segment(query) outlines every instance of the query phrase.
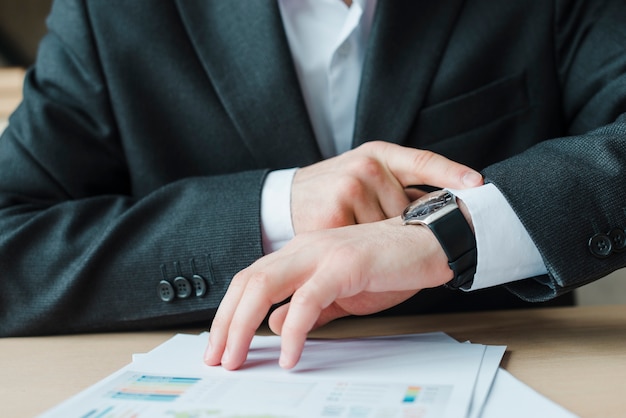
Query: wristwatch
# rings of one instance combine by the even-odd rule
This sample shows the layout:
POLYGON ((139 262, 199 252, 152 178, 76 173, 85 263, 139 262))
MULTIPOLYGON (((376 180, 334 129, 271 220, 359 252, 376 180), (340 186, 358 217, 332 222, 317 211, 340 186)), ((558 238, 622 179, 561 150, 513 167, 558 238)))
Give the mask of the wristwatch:
POLYGON ((455 195, 446 190, 440 190, 425 195, 407 206, 402 215, 403 225, 424 225, 430 228, 440 243, 448 258, 449 265, 455 276, 445 286, 454 289, 467 289, 471 287, 476 270, 477 254, 475 236, 468 223, 458 206, 455 195))

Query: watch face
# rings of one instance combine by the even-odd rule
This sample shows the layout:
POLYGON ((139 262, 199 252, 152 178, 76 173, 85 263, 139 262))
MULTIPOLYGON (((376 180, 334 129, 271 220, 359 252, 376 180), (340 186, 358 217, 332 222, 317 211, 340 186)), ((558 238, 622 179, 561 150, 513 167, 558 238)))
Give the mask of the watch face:
MULTIPOLYGON (((443 190, 427 194, 410 205, 404 210, 402 218, 405 224, 416 223, 428 223, 430 216, 440 211, 442 208, 449 207, 451 203, 455 203, 454 196, 448 191, 443 190)), ((453 204, 451 209, 455 208, 457 204, 453 204)))

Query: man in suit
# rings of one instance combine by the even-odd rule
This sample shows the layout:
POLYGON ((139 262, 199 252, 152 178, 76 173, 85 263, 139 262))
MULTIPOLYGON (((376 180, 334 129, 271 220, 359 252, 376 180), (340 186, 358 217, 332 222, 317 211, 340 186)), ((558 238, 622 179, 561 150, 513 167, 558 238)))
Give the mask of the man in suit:
MULTIPOLYGON (((311 271, 329 272, 317 295, 345 297, 344 278, 356 278, 358 272, 321 263, 334 253, 354 257, 343 265, 357 268, 363 260, 390 282, 380 286, 361 274, 364 292, 345 305, 302 297, 304 320, 293 322, 293 351, 283 364, 293 366, 304 329, 347 313, 406 312, 500 308, 549 300, 626 265, 619 239, 626 226, 624 196, 626 65, 626 7, 619 1, 524 1, 511 4, 489 0, 359 2, 342 6, 346 31, 327 37, 333 71, 320 73, 297 49, 317 42, 300 29, 316 23, 301 2, 205 2, 93 1, 59 0, 54 4, 35 67, 27 74, 23 102, 0 141, 0 268, 2 280, 0 335, 22 335, 147 328, 210 322, 234 276, 240 272, 218 318, 208 363, 220 362, 227 343, 233 356, 225 365, 236 369, 245 358, 246 340, 272 304, 278 303, 307 283, 311 271), (463 234, 473 228, 468 255, 461 271, 428 228, 402 224, 398 214, 419 192, 404 187, 422 184, 452 188, 463 211, 463 234), (488 185, 460 190, 483 182, 474 170, 481 170, 488 185), (444 289, 443 283, 473 291, 444 289), (477 207, 481 201, 496 202, 495 206, 477 207), (334 89, 355 94, 333 96, 334 89)), ((280 332, 291 303, 276 310, 271 324, 280 332)))

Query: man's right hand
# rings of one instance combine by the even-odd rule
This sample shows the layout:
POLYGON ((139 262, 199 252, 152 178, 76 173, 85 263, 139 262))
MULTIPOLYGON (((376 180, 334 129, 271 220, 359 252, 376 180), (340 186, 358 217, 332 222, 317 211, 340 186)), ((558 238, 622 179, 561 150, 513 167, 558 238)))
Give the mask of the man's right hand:
POLYGON ((410 202, 418 197, 413 189, 409 192, 406 188, 413 185, 427 185, 443 188, 461 189, 483 185, 482 176, 474 170, 432 152, 399 146, 395 144, 379 141, 366 143, 355 149, 330 159, 299 169, 296 173, 293 181, 291 195, 291 209, 293 227, 296 234, 304 232, 379 221, 400 215, 402 211, 410 202))

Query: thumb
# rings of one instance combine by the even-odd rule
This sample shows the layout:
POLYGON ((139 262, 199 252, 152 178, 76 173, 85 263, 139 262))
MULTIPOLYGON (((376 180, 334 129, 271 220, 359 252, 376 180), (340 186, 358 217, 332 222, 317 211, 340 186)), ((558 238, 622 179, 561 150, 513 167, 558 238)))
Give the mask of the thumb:
POLYGON ((477 171, 465 165, 453 161, 441 155, 431 151, 409 148, 390 143, 381 142, 374 144, 372 152, 376 152, 393 175, 405 187, 415 185, 428 185, 440 188, 455 188, 462 189, 480 186, 484 183, 482 175, 477 171))

